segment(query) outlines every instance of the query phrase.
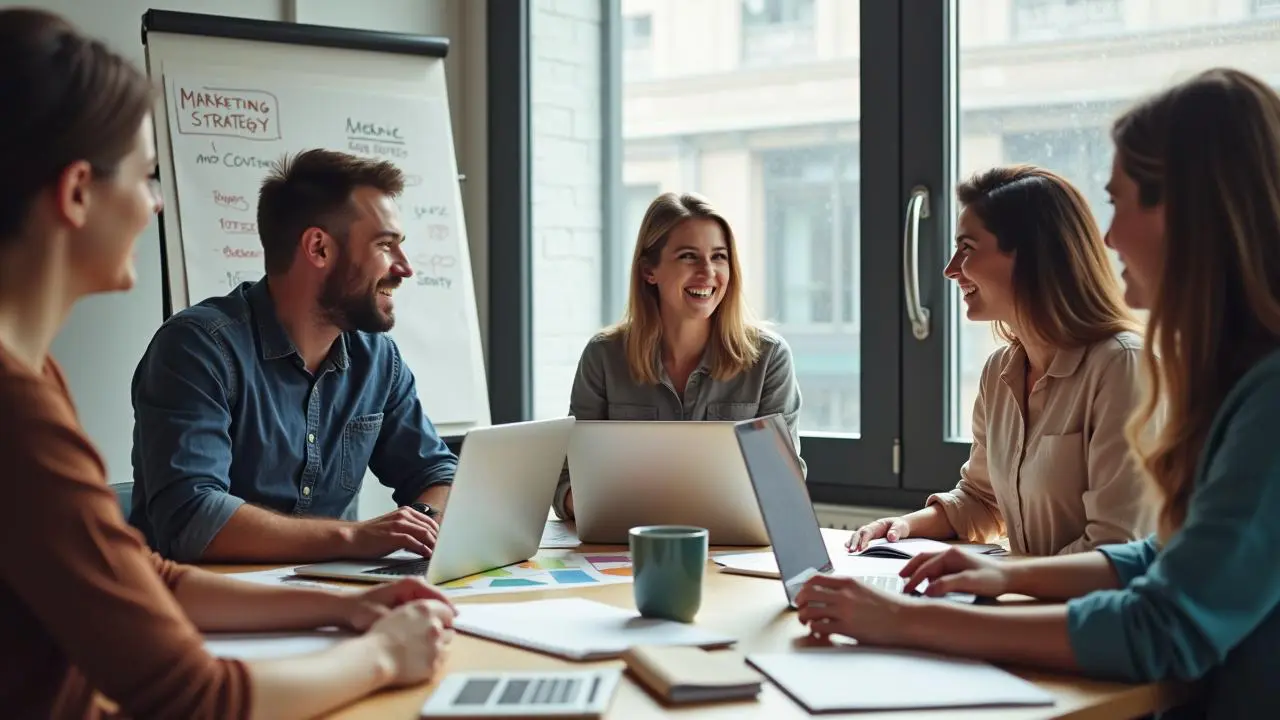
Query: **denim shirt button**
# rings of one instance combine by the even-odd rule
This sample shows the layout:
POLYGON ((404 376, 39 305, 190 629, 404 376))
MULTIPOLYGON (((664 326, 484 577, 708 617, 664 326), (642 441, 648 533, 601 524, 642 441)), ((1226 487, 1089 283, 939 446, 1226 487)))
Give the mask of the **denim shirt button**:
POLYGON ((302 494, 305 496, 309 496, 311 492, 311 488, 308 486, 304 486, 302 489, 302 494))
POLYGON ((307 442, 310 443, 314 443, 315 441, 315 437, 314 433, 309 433, 307 436, 307 442))

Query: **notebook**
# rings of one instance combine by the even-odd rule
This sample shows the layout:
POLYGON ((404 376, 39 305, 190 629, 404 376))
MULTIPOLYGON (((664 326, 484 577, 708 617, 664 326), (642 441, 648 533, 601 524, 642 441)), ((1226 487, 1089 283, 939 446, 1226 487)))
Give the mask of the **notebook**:
POLYGON ((420 714, 423 718, 486 718, 491 717, 598 718, 603 716, 613 697, 621 678, 621 669, 615 667, 594 670, 576 671, 483 671, 456 673, 446 676, 422 708, 420 714))
POLYGON ((995 555, 1006 555, 1006 550, 998 544, 970 543, 948 543, 925 538, 906 538, 889 544, 883 539, 872 540, 867 548, 857 553, 850 553, 851 556, 895 559, 909 559, 924 553, 942 552, 953 547, 980 554, 995 555))
POLYGON ((776 653, 752 654, 747 660, 811 713, 907 709, 963 708, 1007 706, 1049 706, 1055 704, 1055 697, 1036 685, 988 663, 912 651, 842 645, 776 653))
POLYGON ((764 678, 755 670, 746 664, 745 659, 740 653, 729 651, 708 652, 698 647, 680 646, 635 646, 624 652, 623 657, 632 673, 657 696, 669 703, 676 703, 752 699, 759 694, 764 678))
POLYGON ((575 660, 591 660, 616 658, 633 645, 687 645, 705 647, 721 647, 733 644, 736 638, 707 630, 695 625, 666 620, 642 618, 636 612, 581 598, 558 598, 525 602, 468 604, 461 609, 454 622, 454 629, 460 632, 575 660))

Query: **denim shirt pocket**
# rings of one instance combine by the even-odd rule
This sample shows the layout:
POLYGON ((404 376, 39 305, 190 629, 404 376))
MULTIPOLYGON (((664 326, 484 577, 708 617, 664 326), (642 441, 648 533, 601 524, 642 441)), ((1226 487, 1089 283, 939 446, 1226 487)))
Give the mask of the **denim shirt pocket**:
POLYGON ((342 440, 341 481, 343 488, 352 491, 359 491, 383 422, 383 412, 354 417, 345 427, 342 440))
POLYGON ((608 420, 625 420, 629 421, 642 420, 658 420, 658 409, 655 405, 620 403, 608 403, 608 420))
POLYGON ((707 404, 707 419, 714 421, 738 421, 754 419, 757 415, 759 404, 754 402, 718 402, 707 404))

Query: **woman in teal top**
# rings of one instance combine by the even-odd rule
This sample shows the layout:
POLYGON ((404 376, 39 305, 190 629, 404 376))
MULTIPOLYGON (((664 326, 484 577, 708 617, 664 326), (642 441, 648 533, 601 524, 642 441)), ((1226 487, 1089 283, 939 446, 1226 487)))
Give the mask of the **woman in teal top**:
POLYGON ((903 571, 909 590, 928 579, 927 596, 962 590, 992 597, 1009 591, 1065 603, 1015 609, 964 605, 884 593, 848 579, 814 577, 798 596, 799 617, 817 636, 846 635, 868 644, 903 646, 995 661, 1074 671, 1095 677, 1127 681, 1206 680, 1192 712, 1215 717, 1280 717, 1280 694, 1272 661, 1280 651, 1280 521, 1280 310, 1280 95, 1258 80, 1237 71, 1217 69, 1203 73, 1151 98, 1124 114, 1114 125, 1115 159, 1108 190, 1116 210, 1107 238, 1125 265, 1126 301, 1150 311, 1145 358, 1152 394, 1130 423, 1129 438, 1160 498, 1160 531, 1149 539, 1064 557, 1002 561, 954 550, 913 559, 903 571), (1150 421, 1159 413, 1164 424, 1154 433, 1150 421))

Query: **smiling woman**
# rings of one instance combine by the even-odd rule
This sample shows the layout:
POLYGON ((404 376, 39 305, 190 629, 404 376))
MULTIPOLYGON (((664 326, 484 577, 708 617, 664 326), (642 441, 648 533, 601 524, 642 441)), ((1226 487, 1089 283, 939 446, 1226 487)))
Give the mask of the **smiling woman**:
POLYGON ((952 491, 930 495, 925 508, 902 517, 884 518, 857 530, 849 545, 859 550, 874 538, 957 537, 985 543, 1005 537, 1016 554, 1049 555, 1085 551, 1106 543, 1134 540, 1150 530, 1152 519, 1144 509, 1142 479, 1127 450, 1122 428, 1138 402, 1140 340, 1109 266, 1101 234, 1081 193, 1062 177, 1041 168, 1021 165, 990 169, 961 184, 956 194, 963 208, 958 221, 955 251, 943 274, 960 286, 969 320, 990 322, 1005 344, 988 357, 973 410, 973 443, 969 460, 960 469, 960 481, 952 491))
MULTIPOLYGON (((744 297, 738 250, 732 227, 707 199, 695 193, 664 193, 651 202, 641 222, 631 265, 630 293, 623 321, 597 335, 588 344, 580 359, 570 401, 570 414, 579 420, 742 420, 781 414, 789 430, 795 451, 799 453, 798 423, 801 401, 789 347, 784 340, 755 321, 744 297)), ((572 493, 567 468, 556 493, 555 510, 562 517, 573 517, 572 493)))
POLYGON ((36 9, 0 10, 0 155, 23 171, 0 174, 0 408, 0 492, 16 511, 0 527, 0 608, 5 637, 0 646, 0 706, 13 717, 99 717, 106 697, 126 717, 313 717, 390 685, 420 682, 439 672, 452 634, 453 609, 439 592, 416 579, 356 594, 254 585, 165 560, 147 550, 142 535, 125 523, 116 496, 107 486, 102 458, 81 427, 63 372, 49 350, 73 306, 88 295, 129 289, 134 282, 133 251, 137 238, 161 206, 156 191, 151 87, 145 76, 124 58, 56 16, 36 9), (329 626, 363 633, 320 653, 288 659, 246 661, 214 657, 204 646, 202 632, 285 630, 329 626))

